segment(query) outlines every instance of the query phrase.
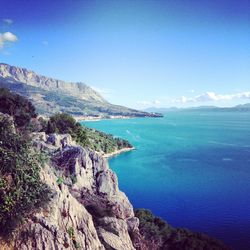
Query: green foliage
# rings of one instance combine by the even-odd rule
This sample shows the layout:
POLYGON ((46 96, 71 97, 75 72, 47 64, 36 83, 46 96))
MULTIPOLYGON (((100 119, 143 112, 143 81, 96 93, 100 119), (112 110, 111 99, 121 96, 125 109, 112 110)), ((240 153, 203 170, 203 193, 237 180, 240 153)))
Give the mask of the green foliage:
POLYGON ((79 143, 84 146, 88 146, 88 141, 87 136, 85 131, 80 124, 76 122, 76 120, 70 115, 65 113, 59 114, 60 113, 53 115, 49 120, 47 126, 46 133, 56 133, 65 134, 67 133, 71 135, 73 139, 74 139, 79 143))
POLYGON ((110 134, 106 134, 102 132, 95 130, 96 129, 85 128, 89 141, 90 148, 91 148, 97 151, 102 151, 105 153, 110 153, 116 151, 114 150, 119 150, 125 148, 132 148, 132 145, 126 140, 121 139, 119 138, 115 138, 111 135, 110 134))
POLYGON ((9 234, 14 228, 20 224, 22 220, 32 213, 36 209, 45 204, 49 200, 51 192, 47 186, 40 179, 40 165, 45 161, 44 156, 34 151, 31 146, 30 140, 25 135, 16 133, 13 130, 13 126, 8 118, 2 118, 0 121, 0 234, 3 235, 9 234))
POLYGON ((179 249, 184 250, 203 250, 207 249, 222 250, 229 250, 230 248, 226 247, 223 243, 204 234, 200 233, 196 233, 191 231, 187 229, 178 228, 174 228, 169 225, 165 221, 158 217, 154 216, 150 210, 142 209, 135 209, 135 216, 139 219, 140 223, 139 226, 140 234, 144 236, 145 244, 150 248, 158 250, 163 250, 167 249, 171 250, 175 250, 179 249))
POLYGON ((119 138, 115 138, 112 136, 96 130, 88 128, 75 121, 75 120, 72 116, 68 114, 63 113, 61 114, 57 114, 52 116, 48 121, 47 126, 46 133, 59 133, 63 134, 67 133, 71 135, 74 140, 81 145, 85 147, 88 147, 96 151, 101 151, 105 153, 110 153, 117 150, 128 147, 130 148, 133 146, 127 141, 119 138))
POLYGON ((143 232, 146 237, 151 237, 153 234, 154 236, 154 237, 158 239, 168 234, 172 229, 167 223, 160 218, 159 217, 155 217, 150 210, 144 209, 138 209, 136 210, 135 211, 135 216, 139 218, 140 222, 140 228, 143 232))
POLYGON ((73 227, 69 227, 67 230, 67 232, 70 238, 73 242, 74 246, 76 249, 80 249, 81 247, 81 245, 76 241, 75 232, 73 227))
POLYGON ((63 184, 64 182, 63 178, 61 176, 57 178, 56 183, 59 185, 63 184))
POLYGON ((26 127, 29 125, 31 118, 35 118, 37 115, 35 111, 35 108, 30 101, 23 97, 19 95, 11 93, 8 89, 4 88, 0 88, 0 112, 5 113, 11 115, 14 119, 15 125, 18 127, 26 127))
POLYGON ((77 178, 75 174, 73 174, 69 177, 71 177, 72 184, 78 183, 77 182, 77 178))
POLYGON ((77 129, 77 124, 75 120, 71 115, 64 113, 59 114, 59 113, 49 118, 51 119, 48 122, 48 126, 47 133, 67 133, 72 134, 70 133, 75 133, 77 129))
POLYGON ((74 239, 74 231, 73 227, 69 227, 67 230, 68 236, 69 234, 70 239, 74 239))

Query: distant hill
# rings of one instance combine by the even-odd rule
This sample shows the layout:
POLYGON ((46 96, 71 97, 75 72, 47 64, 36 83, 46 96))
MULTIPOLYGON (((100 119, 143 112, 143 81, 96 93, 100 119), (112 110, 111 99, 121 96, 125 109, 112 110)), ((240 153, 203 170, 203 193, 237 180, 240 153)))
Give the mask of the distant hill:
POLYGON ((238 105, 234 108, 241 108, 239 109, 244 108, 242 109, 249 108, 250 110, 250 103, 248 103, 244 104, 238 105))
POLYGON ((211 111, 219 112, 230 111, 247 112, 249 111, 250 113, 250 103, 246 103, 248 104, 243 104, 232 107, 225 107, 207 106, 203 106, 184 108, 171 107, 169 108, 161 108, 151 107, 144 110, 144 111, 149 112, 157 112, 161 113, 176 112, 176 111, 180 112, 185 111, 185 112, 190 111, 208 111, 213 112, 211 111))
POLYGON ((48 116, 57 112, 65 112, 77 116, 111 117, 115 116, 136 117, 157 117, 161 116, 160 114, 150 113, 136 110, 117 105, 109 104, 100 94, 84 83, 80 82, 67 82, 40 75, 32 71, 26 69, 8 65, 9 64, 0 63, 0 87, 6 87, 12 91, 21 95, 28 97, 35 106, 37 110, 40 114, 48 116))
POLYGON ((176 107, 164 108, 149 107, 149 108, 144 109, 144 111, 148 112, 161 113, 165 113, 175 111, 179 111, 180 109, 176 107))
POLYGON ((205 111, 222 112, 228 112, 232 111, 245 112, 250 112, 250 103, 246 103, 248 104, 243 104, 232 107, 225 107, 207 106, 194 107, 190 108, 182 109, 184 111, 205 111))

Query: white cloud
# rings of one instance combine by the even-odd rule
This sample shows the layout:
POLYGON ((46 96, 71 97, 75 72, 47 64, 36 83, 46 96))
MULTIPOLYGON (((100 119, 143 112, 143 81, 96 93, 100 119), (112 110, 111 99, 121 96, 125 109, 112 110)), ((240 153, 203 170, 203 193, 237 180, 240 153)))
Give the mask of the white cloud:
POLYGON ((16 42, 18 40, 17 36, 10 32, 6 32, 1 34, 0 32, 0 48, 1 50, 4 46, 6 42, 16 42))
POLYGON ((206 92, 200 95, 198 95, 191 99, 191 101, 198 102, 214 101, 219 100, 219 96, 217 95, 213 92, 206 92))
POLYGON ((13 20, 8 18, 4 19, 3 18, 3 22, 7 24, 7 25, 11 25, 13 22, 13 20))
POLYGON ((174 99, 170 102, 174 103, 186 103, 188 100, 188 98, 184 96, 181 96, 181 97, 174 99))
POLYGON ((155 105, 162 103, 158 100, 154 100, 153 103, 153 104, 157 104, 155 105))
POLYGON ((204 93, 191 98, 183 96, 179 98, 172 100, 172 103, 189 103, 202 102, 221 101, 226 101, 236 99, 250 99, 250 92, 241 92, 233 94, 217 94, 214 92, 206 92, 204 93))

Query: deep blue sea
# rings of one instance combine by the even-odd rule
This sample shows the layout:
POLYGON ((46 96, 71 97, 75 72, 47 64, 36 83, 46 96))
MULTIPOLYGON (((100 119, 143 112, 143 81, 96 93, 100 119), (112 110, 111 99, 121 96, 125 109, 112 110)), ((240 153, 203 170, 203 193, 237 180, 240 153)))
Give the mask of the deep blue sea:
POLYGON ((129 140, 136 147, 135 151, 122 154, 109 160, 110 166, 118 176, 120 189, 126 193, 135 208, 147 208, 153 211, 155 215, 162 217, 170 224, 176 227, 185 227, 195 231, 203 232, 221 239, 236 250, 250 249, 250 113, 236 112, 171 112, 166 114, 164 118, 145 118, 117 120, 105 120, 93 122, 84 122, 85 125, 129 140))

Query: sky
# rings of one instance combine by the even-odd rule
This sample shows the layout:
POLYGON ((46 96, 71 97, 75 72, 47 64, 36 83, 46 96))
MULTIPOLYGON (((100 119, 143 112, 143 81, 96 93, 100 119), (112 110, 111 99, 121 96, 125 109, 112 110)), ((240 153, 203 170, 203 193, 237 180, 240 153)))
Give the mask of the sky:
POLYGON ((141 1, 101 0, 97 1, 77 0, 0 0, 0 62, 33 70, 40 74, 68 81, 84 82, 98 91, 111 103, 123 105, 134 108, 142 109, 153 106, 158 107, 181 107, 211 105, 222 106, 232 106, 238 104, 250 102, 250 0, 169 0, 141 1))

